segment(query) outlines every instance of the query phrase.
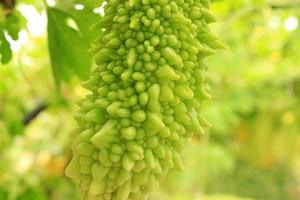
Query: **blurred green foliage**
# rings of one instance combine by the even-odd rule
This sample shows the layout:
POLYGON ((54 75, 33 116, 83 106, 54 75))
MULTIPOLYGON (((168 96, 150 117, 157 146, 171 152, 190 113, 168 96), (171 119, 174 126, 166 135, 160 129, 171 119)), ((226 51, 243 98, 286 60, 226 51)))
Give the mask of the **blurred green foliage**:
POLYGON ((14 12, 8 15, 6 14, 5 13, 4 9, 0 3, 0 62, 4 64, 8 63, 11 60, 12 56, 12 52, 8 38, 12 39, 13 40, 18 40, 18 35, 22 27, 23 29, 24 27, 24 19, 21 14, 17 11, 14 12))
MULTIPOLYGON (((51 63, 52 70, 57 86, 60 86, 62 81, 69 81, 74 75, 84 80, 88 78, 89 72, 92 66, 92 54, 88 53, 88 49, 93 41, 101 34, 102 30, 93 29, 93 31, 90 30, 91 26, 95 23, 96 19, 100 19, 99 13, 95 13, 94 9, 100 6, 102 1, 66 0, 55 0, 53 6, 45 0, 21 0, 17 2, 22 5, 28 5, 33 6, 38 11, 42 13, 46 10, 47 20, 47 27, 48 47, 51 63), (80 6, 79 9, 75 6, 80 6)), ((19 12, 17 6, 10 8, 8 12, 4 2, 0 2, 0 56, 2 64, 7 64, 12 59, 13 53, 9 40, 17 40, 19 32, 24 26, 24 17, 19 12)))
MULTIPOLYGON (((259 0, 216 0, 212 6, 213 11, 220 21, 211 27, 229 46, 228 50, 220 52, 209 59, 211 88, 214 98, 209 102, 205 102, 205 115, 214 126, 205 135, 193 139, 183 153, 186 170, 180 173, 175 171, 166 177, 161 188, 150 198, 158 200, 255 200, 300 200, 300 109, 299 105, 300 95, 300 62, 299 58, 300 40, 299 34, 300 2, 293 0, 279 0, 275 1, 259 0)), ((57 66, 56 79, 69 79, 68 85, 61 84, 60 94, 56 93, 55 80, 52 75, 46 35, 31 37, 29 29, 27 43, 14 53, 14 57, 8 65, 0 67, 0 199, 9 200, 54 200, 77 199, 74 186, 64 175, 64 168, 70 158, 69 145, 69 134, 73 126, 72 110, 76 109, 75 101, 87 93, 81 87, 78 80, 71 76, 89 72, 89 65, 76 69, 64 68, 62 62, 66 62, 78 53, 71 43, 60 37, 63 49, 54 44, 55 51, 70 49, 74 50, 64 57, 60 54, 55 59, 57 66), (23 118, 35 109, 40 103, 45 103, 49 106, 27 125, 22 122, 23 118), (67 77, 63 71, 76 70, 67 77)), ((87 23, 81 22, 87 38, 85 45, 78 42, 76 48, 87 47, 95 32, 88 33, 87 26, 96 15, 89 13, 87 23)), ((74 30, 67 27, 65 21, 58 23, 51 18, 50 24, 54 30, 63 28, 62 35, 74 30)), ((40 12, 46 12, 40 0, 24 0, 20 2, 32 5, 40 12)), ((81 54, 77 57, 91 63, 91 55, 81 54)), ((88 9, 99 6, 93 1, 85 1, 88 9)), ((0 50, 3 59, 7 53, 0 50)), ((0 16, 0 24, 6 23, 0 16)), ((71 32, 73 39, 78 33, 71 32)), ((53 7, 51 12, 57 17, 53 7)), ((77 1, 65 1, 72 4, 77 1)), ((72 65, 81 64, 72 61, 72 65)))
POLYGON ((60 0, 56 2, 55 6, 47 8, 48 24, 48 41, 49 49, 53 72, 57 83, 59 83, 63 80, 68 80, 75 75, 83 79, 88 79, 90 69, 92 65, 92 54, 88 53, 88 50, 92 42, 101 32, 101 30, 90 30, 91 26, 95 23, 95 19, 99 19, 101 17, 93 12, 93 7, 86 3, 82 4, 84 1, 75 0, 71 1, 60 0), (75 9, 75 5, 83 5, 85 6, 83 10, 79 10, 75 9))

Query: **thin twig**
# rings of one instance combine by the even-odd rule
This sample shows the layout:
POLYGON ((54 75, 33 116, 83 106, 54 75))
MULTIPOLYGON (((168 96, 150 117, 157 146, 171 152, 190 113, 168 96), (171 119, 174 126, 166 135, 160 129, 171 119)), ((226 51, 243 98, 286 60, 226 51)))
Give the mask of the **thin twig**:
POLYGON ((24 125, 27 125, 37 117, 41 112, 45 110, 48 106, 46 103, 42 103, 36 106, 38 107, 35 108, 30 112, 25 115, 22 122, 23 122, 24 125))

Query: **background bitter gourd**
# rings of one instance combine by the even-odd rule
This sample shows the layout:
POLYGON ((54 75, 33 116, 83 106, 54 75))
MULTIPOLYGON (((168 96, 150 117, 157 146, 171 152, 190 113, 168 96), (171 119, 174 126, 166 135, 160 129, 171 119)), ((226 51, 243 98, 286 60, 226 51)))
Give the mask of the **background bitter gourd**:
POLYGON ((80 104, 80 109, 75 116, 79 126, 73 133, 74 139, 72 145, 73 157, 66 170, 66 174, 76 181, 82 199, 93 200, 134 200, 147 199, 150 191, 158 185, 158 181, 172 168, 183 170, 183 165, 179 153, 185 145, 186 141, 196 133, 203 133, 203 127, 210 126, 201 115, 201 104, 204 99, 211 98, 206 83, 206 66, 205 57, 214 53, 214 49, 223 47, 222 43, 211 33, 207 25, 216 19, 208 12, 209 0, 108 0, 105 9, 105 14, 96 25, 105 31, 94 45, 94 50, 98 52, 95 57, 97 67, 93 70, 90 79, 82 85, 92 92, 80 104))

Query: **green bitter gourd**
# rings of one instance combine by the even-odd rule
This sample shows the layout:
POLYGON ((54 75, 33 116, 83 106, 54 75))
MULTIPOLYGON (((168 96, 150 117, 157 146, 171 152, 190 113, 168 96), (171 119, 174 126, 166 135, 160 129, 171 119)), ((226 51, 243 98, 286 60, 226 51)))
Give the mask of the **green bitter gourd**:
POLYGON ((157 187, 159 179, 165 175, 171 168, 183 169, 180 153, 186 142, 194 133, 203 133, 203 127, 209 126, 208 122, 201 116, 201 102, 211 97, 206 82, 206 72, 207 68, 205 58, 219 48, 223 48, 223 44, 211 32, 207 25, 216 19, 208 12, 209 0, 108 0, 105 9, 105 14, 97 24, 104 32, 94 45, 94 49, 97 53, 95 57, 97 66, 93 71, 89 80, 82 85, 92 92, 80 104, 81 108, 75 116, 79 126, 74 132, 74 139, 72 145, 73 157, 66 170, 66 174, 76 181, 82 199, 89 200, 138 200, 147 199, 150 191, 157 187))

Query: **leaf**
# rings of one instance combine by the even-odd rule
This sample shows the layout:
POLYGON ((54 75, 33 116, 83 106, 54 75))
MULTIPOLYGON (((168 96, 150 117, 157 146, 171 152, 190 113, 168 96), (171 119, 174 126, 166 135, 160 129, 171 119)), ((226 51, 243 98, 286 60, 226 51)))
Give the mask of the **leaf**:
POLYGON ((5 36, 3 30, 0 29, 0 48, 1 62, 2 64, 6 64, 7 63, 11 60, 12 56, 12 51, 10 47, 10 45, 5 36))
POLYGON ((87 52, 87 50, 90 46, 90 44, 96 37, 100 33, 90 31, 90 26, 101 17, 93 12, 93 8, 83 3, 85 9, 81 10, 77 10, 74 8, 78 1, 70 0, 66 0, 62 1, 58 1, 55 7, 50 7, 47 9, 48 21, 48 39, 50 55, 53 73, 57 84, 59 85, 63 81, 68 81, 71 77, 75 75, 82 79, 88 79, 89 74, 92 63, 92 55, 87 52))
POLYGON ((100 15, 94 13, 94 8, 95 8, 99 7, 102 3, 103 1, 102 0, 98 1, 90 0, 87 1, 83 0, 59 0, 56 5, 55 7, 68 15, 75 20, 75 21, 79 28, 79 32, 84 35, 82 36, 88 38, 90 42, 94 40, 98 35, 99 37, 99 33, 95 32, 91 32, 90 29, 91 26, 94 25, 98 18, 99 21, 100 19, 100 15), (84 9, 80 10, 76 10, 74 6, 78 4, 84 5, 84 9))
MULTIPOLYGON (((1 62, 2 64, 6 64, 11 60, 12 56, 12 51, 10 45, 10 44, 7 39, 7 37, 8 37, 14 40, 18 40, 19 33, 21 29, 25 26, 25 20, 23 16, 17 11, 15 11, 9 15, 6 15, 0 18, 0 50, 1 62)), ((0 9, 0 16, 2 11, 0 9)))
POLYGON ((20 13, 15 12, 11 14, 6 18, 5 23, 5 27, 7 32, 11 37, 14 40, 18 40, 18 35, 20 31, 21 27, 19 26, 21 25, 19 21, 20 21, 21 15, 18 14, 20 13))

